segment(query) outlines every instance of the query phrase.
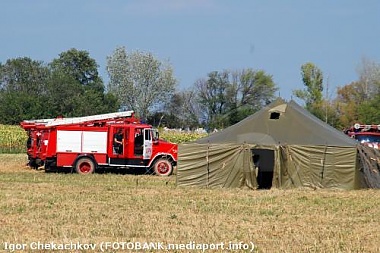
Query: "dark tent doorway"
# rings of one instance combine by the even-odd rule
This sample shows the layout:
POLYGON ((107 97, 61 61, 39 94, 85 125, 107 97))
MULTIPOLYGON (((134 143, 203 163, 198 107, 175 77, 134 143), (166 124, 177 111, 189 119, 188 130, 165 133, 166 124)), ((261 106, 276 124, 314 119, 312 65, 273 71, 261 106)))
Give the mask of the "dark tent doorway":
POLYGON ((269 189, 272 187, 272 183, 274 170, 274 151, 269 149, 252 149, 253 160, 256 171, 258 187, 258 189, 269 189))

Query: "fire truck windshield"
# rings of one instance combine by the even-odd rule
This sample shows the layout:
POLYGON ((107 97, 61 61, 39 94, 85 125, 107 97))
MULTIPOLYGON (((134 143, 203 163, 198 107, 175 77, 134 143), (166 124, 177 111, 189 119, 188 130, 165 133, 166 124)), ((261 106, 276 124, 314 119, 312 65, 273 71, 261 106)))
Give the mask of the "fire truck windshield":
POLYGON ((356 135, 355 138, 356 139, 361 143, 380 143, 380 136, 370 135, 356 135))

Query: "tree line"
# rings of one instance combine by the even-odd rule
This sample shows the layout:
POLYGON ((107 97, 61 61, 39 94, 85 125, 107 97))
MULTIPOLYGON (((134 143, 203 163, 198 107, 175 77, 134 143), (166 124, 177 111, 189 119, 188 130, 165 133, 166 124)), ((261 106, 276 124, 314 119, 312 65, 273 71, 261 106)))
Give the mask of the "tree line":
MULTIPOLYGON (((16 124, 26 119, 54 118, 58 116, 71 117, 113 112, 120 110, 133 110, 143 120, 151 124, 173 128, 190 128, 203 127, 208 129, 223 128, 236 123, 275 100, 278 88, 271 75, 262 70, 247 69, 213 71, 195 81, 193 85, 184 90, 178 90, 178 81, 174 75, 174 69, 168 61, 162 61, 149 52, 136 51, 128 52, 125 47, 117 47, 107 58, 107 71, 109 80, 106 85, 98 72, 98 65, 88 52, 74 48, 59 54, 57 58, 48 63, 24 57, 9 59, 4 63, 0 63, 0 124, 16 124)), ((305 107, 316 116, 337 128, 341 128, 358 121, 366 123, 380 123, 380 119, 377 114, 380 97, 380 64, 365 59, 362 64, 358 80, 339 88, 335 99, 324 95, 324 90, 327 86, 321 70, 314 63, 306 63, 301 66, 301 76, 305 89, 293 90, 294 96, 304 101, 305 107)))
POLYGON ((96 61, 90 57, 88 52, 73 49, 62 53, 58 57, 48 64, 25 57, 13 59, 8 59, 4 64, 0 64, 0 124, 17 124, 23 120, 28 119, 33 119, 54 118, 58 116, 63 116, 70 117, 100 113, 104 113, 117 110, 118 106, 117 98, 111 93, 105 91, 105 87, 101 78, 98 73, 96 61))
POLYGON ((319 118, 329 124, 338 129, 343 129, 353 125, 354 123, 371 124, 380 125, 380 64, 364 57, 358 68, 358 79, 348 84, 338 87, 336 92, 336 96, 331 98, 327 90, 329 85, 324 78, 322 71, 314 63, 306 63, 301 66, 301 74, 305 89, 294 90, 293 94, 304 101, 306 109, 319 118))

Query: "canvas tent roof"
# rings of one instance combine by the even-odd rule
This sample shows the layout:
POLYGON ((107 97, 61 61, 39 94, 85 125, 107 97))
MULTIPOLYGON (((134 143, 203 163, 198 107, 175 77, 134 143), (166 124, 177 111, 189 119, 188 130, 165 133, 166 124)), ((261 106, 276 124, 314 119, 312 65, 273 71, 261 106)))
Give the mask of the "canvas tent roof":
POLYGON ((248 143, 270 145, 276 144, 315 145, 344 146, 356 146, 357 142, 329 125, 320 120, 293 101, 287 102, 279 98, 261 110, 236 124, 202 139, 197 140, 196 143, 248 143))

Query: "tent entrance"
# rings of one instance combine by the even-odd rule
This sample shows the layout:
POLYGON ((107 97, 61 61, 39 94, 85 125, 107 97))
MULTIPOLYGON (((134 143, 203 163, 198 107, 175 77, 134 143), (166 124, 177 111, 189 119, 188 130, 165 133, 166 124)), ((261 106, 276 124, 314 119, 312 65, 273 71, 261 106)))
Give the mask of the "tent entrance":
POLYGON ((258 189, 269 189, 272 187, 272 183, 274 170, 274 151, 269 149, 251 149, 252 153, 254 165, 256 170, 256 177, 258 185, 258 189))

